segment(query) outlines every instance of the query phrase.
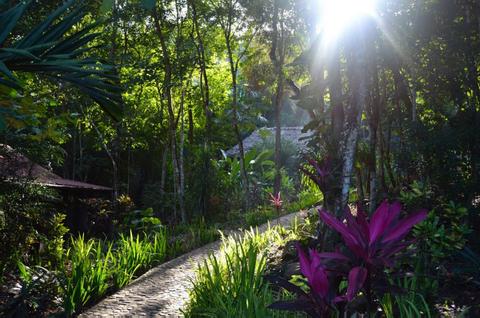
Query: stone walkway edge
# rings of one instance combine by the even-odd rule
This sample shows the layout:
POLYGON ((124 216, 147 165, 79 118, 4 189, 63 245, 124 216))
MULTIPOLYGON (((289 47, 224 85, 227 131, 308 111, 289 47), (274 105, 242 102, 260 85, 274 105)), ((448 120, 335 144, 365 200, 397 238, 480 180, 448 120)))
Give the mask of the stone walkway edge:
MULTIPOLYGON (((122 289, 104 299, 100 302, 78 316, 83 318, 90 317, 182 317, 181 310, 188 301, 188 291, 192 285, 191 281, 194 277, 197 265, 211 253, 218 253, 221 245, 221 239, 189 252, 179 257, 154 267, 122 289)), ((258 231, 261 233, 268 229, 268 223, 272 226, 280 224, 288 228, 296 216, 303 216, 300 211, 296 213, 292 213, 271 221, 258 227, 258 231)), ((233 231, 230 235, 240 233, 240 231, 233 231)))

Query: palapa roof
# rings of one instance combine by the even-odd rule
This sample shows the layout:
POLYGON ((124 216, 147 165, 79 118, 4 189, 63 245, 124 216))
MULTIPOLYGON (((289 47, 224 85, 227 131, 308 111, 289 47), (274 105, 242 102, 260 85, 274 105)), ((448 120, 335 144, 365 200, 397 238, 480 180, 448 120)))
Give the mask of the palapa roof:
MULTIPOLYGON (((303 152, 307 150, 308 139, 311 135, 311 132, 305 133, 302 132, 303 127, 281 127, 281 135, 282 141, 287 141, 292 143, 298 147, 299 152, 303 152)), ((259 145, 267 140, 274 140, 275 131, 275 127, 270 128, 260 128, 256 130, 251 134, 243 140, 243 145, 245 153, 246 152, 252 149, 256 146, 259 145)), ((239 154, 239 148, 238 144, 233 147, 224 153, 228 156, 234 156, 239 154)))
POLYGON ((100 191, 111 191, 112 189, 108 187, 71 180, 63 178, 34 162, 8 145, 0 144, 0 178, 5 180, 14 182, 18 181, 27 180, 37 184, 49 187, 64 189, 80 189, 100 191))

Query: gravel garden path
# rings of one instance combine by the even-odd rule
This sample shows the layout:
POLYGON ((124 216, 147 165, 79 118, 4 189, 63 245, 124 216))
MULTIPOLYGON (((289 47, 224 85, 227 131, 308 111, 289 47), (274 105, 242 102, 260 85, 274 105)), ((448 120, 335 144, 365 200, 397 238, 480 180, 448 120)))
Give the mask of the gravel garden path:
MULTIPOLYGON (((219 240, 192 251, 179 257, 162 264, 152 269, 132 282, 127 286, 114 294, 106 298, 96 305, 80 315, 81 318, 90 317, 182 317, 181 310, 188 300, 188 290, 192 286, 191 279, 193 279, 197 265, 207 256, 211 253, 217 253, 221 245, 221 241, 219 240)), ((270 222, 272 226, 278 224, 288 227, 296 216, 303 216, 301 212, 286 215, 270 222)), ((263 232, 268 228, 268 224, 264 224, 258 227, 259 232, 263 232)))

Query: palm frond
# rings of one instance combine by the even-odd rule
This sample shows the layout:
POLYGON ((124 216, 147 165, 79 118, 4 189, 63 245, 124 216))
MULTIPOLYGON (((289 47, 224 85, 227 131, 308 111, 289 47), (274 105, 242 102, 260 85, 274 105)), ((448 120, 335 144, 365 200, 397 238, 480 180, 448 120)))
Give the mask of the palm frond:
POLYGON ((83 7, 72 8, 74 1, 70 0, 66 2, 47 17, 27 34, 13 43, 9 42, 9 37, 28 6, 29 2, 20 4, 0 13, 0 85, 20 90, 21 86, 14 72, 27 72, 43 75, 55 81, 69 82, 88 95, 95 101, 112 117, 117 120, 122 117, 121 104, 121 91, 116 84, 118 80, 113 67, 93 57, 81 57, 91 50, 87 45, 93 41, 99 34, 90 32, 99 25, 102 21, 89 24, 71 35, 67 35, 74 25, 81 21, 85 14, 83 7))

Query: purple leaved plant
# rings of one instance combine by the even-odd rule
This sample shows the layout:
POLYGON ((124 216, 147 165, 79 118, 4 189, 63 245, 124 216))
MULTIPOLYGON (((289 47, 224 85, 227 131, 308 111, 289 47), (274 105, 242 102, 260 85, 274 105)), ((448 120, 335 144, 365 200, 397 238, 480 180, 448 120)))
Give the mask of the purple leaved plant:
POLYGON ((274 283, 297 295, 297 299, 293 301, 283 301, 272 304, 270 308, 305 312, 312 317, 328 317, 333 308, 345 310, 345 303, 351 302, 362 290, 366 297, 368 313, 373 306, 372 289, 376 279, 383 280, 377 273, 383 273, 384 267, 395 267, 395 255, 413 242, 404 240, 413 226, 426 218, 427 210, 420 210, 413 213, 404 218, 399 218, 402 207, 399 202, 389 203, 385 200, 368 220, 364 211, 358 208, 355 214, 347 208, 344 220, 340 220, 324 210, 319 210, 320 219, 340 234, 347 250, 344 254, 338 251, 320 253, 310 248, 308 256, 298 244, 297 249, 301 273, 306 279, 309 289, 308 293, 283 278, 269 279, 274 283), (340 283, 343 279, 348 281, 346 292, 339 290, 340 283))
MULTIPOLYGON (((365 212, 362 209, 358 208, 355 216, 347 207, 345 215, 345 221, 343 222, 324 210, 319 210, 320 219, 341 235, 345 244, 354 256, 354 264, 362 264, 368 267, 373 266, 381 266, 394 267, 394 255, 412 243, 413 242, 403 240, 414 225, 424 220, 427 215, 427 211, 423 209, 415 212, 403 219, 399 218, 402 207, 399 202, 389 203, 385 200, 377 209, 368 222, 365 212)), ((327 254, 324 258, 328 258, 327 254)), ((338 258, 338 255, 333 256, 338 258)))

